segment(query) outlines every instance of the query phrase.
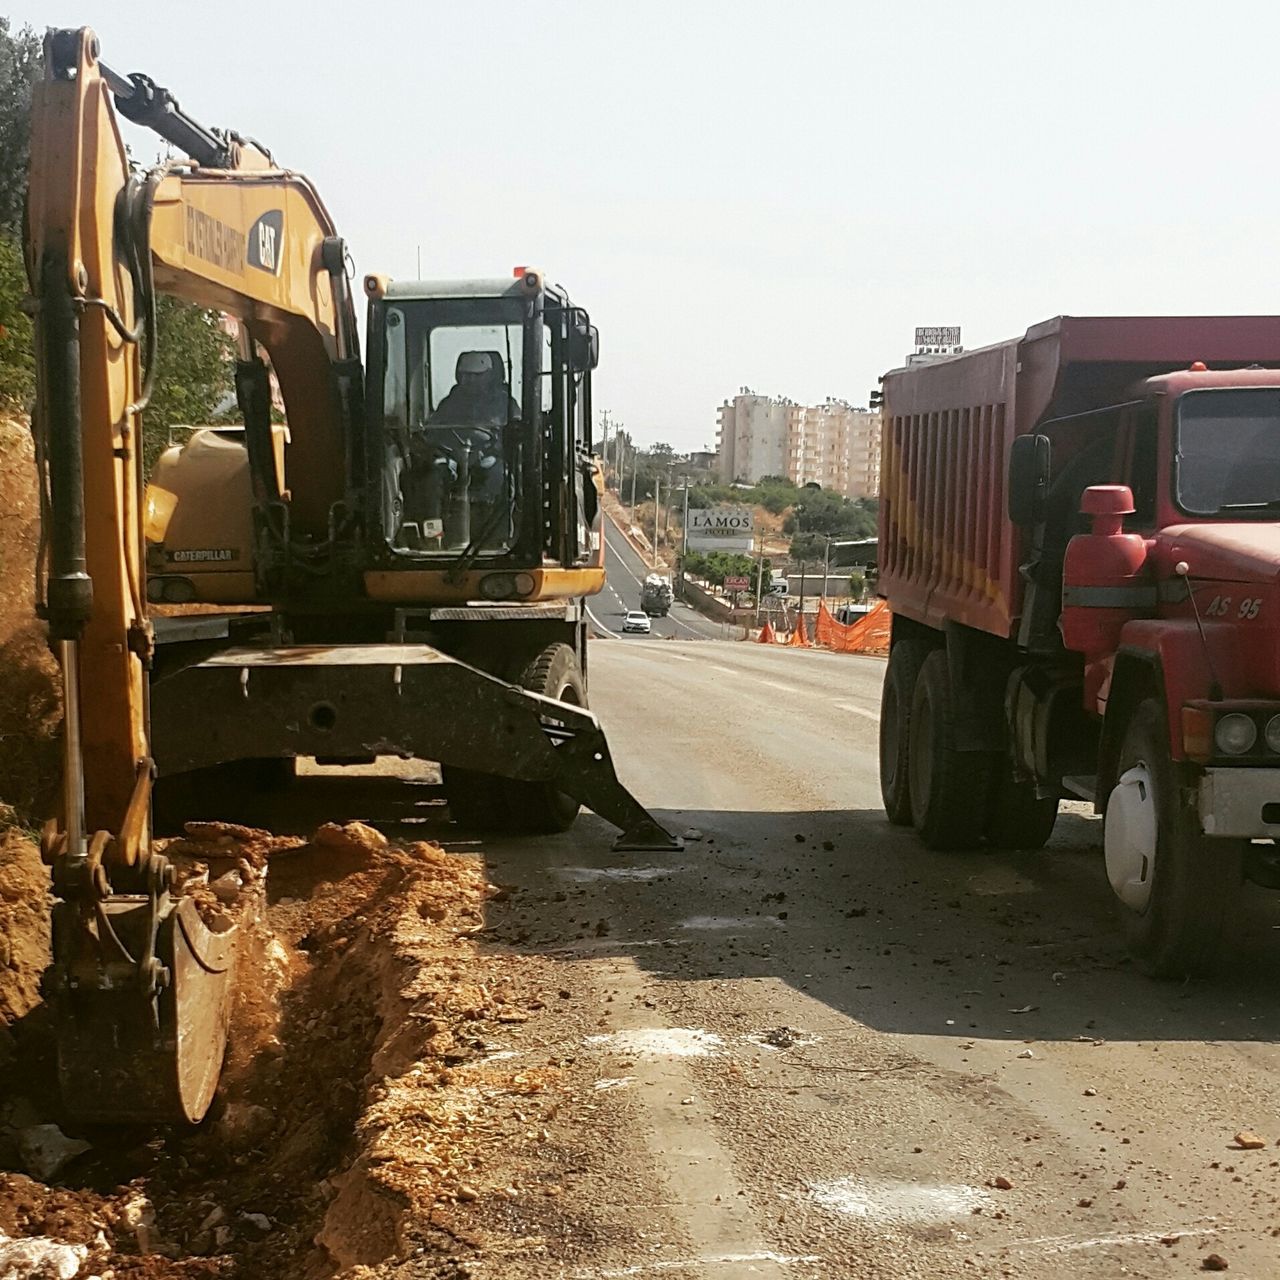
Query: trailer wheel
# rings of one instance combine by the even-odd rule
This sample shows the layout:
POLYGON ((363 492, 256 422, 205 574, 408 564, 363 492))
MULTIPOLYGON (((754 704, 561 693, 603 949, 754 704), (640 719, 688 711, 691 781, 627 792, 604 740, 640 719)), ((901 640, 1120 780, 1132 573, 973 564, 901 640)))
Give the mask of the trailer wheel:
POLYGON ((913 637, 901 640, 892 647, 883 684, 879 730, 879 768, 881 792, 885 810, 891 824, 910 827, 912 818, 909 778, 910 715, 913 696, 920 668, 930 651, 923 640, 913 637))
POLYGON ((1161 702, 1150 698, 1138 705, 1128 726, 1118 759, 1118 780, 1108 799, 1104 828, 1104 846, 1108 878, 1118 901, 1129 947, 1144 970, 1153 976, 1179 978, 1207 971, 1220 959, 1223 933, 1242 880, 1246 841, 1208 839, 1200 832, 1197 817, 1183 801, 1178 767, 1171 757, 1168 744, 1168 723, 1161 702))
POLYGON ((1000 765, 993 787, 986 836, 992 846, 999 849, 1030 850, 1042 848, 1050 837, 1055 825, 1059 807, 1057 799, 1037 799, 1033 784, 1014 778, 1011 766, 1006 762, 1000 765))
POLYGON ((937 648, 927 655, 920 669, 911 704, 908 750, 908 776, 913 823, 927 849, 970 849, 980 844, 986 824, 994 757, 988 752, 960 752, 955 744, 954 707, 946 651, 937 648))
MULTIPOLYGON (((575 820, 581 808, 578 800, 561 792, 551 784, 500 779, 507 811, 509 830, 531 833, 553 833, 567 830, 575 820)), ((574 651, 568 644, 558 643, 545 647, 528 665, 517 681, 526 689, 584 709, 587 703, 585 682, 574 651)))

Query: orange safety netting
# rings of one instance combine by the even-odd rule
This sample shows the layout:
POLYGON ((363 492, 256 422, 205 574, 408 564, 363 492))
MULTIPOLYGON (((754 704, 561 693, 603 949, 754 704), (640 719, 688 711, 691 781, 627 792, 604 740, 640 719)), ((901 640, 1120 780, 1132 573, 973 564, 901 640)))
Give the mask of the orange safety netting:
POLYGON ((787 643, 790 647, 810 647, 805 618, 802 614, 797 616, 796 624, 787 643))
POLYGON ((887 654, 889 650, 891 627, 891 616, 886 602, 882 600, 856 622, 844 625, 834 618, 823 601, 819 602, 816 627, 816 639, 820 646, 842 652, 877 654, 887 654))

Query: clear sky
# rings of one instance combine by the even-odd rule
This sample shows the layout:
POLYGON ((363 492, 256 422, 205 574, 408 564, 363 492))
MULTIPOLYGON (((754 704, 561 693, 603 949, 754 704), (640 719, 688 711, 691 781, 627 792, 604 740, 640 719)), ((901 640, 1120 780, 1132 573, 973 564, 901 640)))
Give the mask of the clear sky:
POLYGON ((716 405, 743 386, 808 402, 836 395, 862 405, 879 374, 902 361, 916 324, 960 324, 968 347, 1006 338, 1054 314, 1273 313, 1279 310, 1276 124, 1280 111, 1280 5, 1132 0, 1045 5, 974 0, 898 3, 503 0, 368 0, 363 4, 289 0, 53 0, 0 6, 19 25, 93 25, 113 68, 148 72, 202 122, 251 133, 318 185, 361 271, 413 277, 420 245, 424 277, 504 275, 516 264, 541 265, 591 312, 602 333, 596 398, 640 440, 697 449, 714 438, 716 405))

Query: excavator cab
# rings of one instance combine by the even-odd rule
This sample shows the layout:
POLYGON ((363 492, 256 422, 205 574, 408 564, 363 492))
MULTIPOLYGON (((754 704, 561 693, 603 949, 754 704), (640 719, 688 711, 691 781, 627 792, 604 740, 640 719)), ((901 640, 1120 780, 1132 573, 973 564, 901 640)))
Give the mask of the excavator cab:
POLYGON ((512 279, 453 282, 390 282, 379 276, 366 277, 369 337, 366 410, 368 495, 373 561, 382 569, 433 573, 433 578, 417 578, 430 597, 457 597, 463 581, 486 600, 545 600, 597 592, 603 584, 598 495, 591 455, 591 373, 598 359, 598 336, 586 313, 538 272, 520 268, 512 279), (596 568, 597 574, 559 579, 546 567, 596 568))

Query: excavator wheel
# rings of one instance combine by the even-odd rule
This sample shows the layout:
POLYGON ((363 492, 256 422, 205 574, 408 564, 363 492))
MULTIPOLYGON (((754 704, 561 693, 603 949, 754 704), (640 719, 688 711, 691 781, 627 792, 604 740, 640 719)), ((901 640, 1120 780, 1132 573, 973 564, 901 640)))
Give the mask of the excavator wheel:
MULTIPOLYGON (((501 779, 511 830, 526 833, 552 833, 565 831, 573 824, 580 810, 579 801, 559 791, 551 783, 536 783, 501 779)), ((525 688, 571 705, 585 708, 587 704, 585 683, 573 649, 566 644, 558 643, 545 647, 525 669, 518 682, 525 688)))
MULTIPOLYGON (((573 824, 581 804, 548 783, 520 781, 446 765, 441 770, 451 814, 457 824, 478 831, 499 831, 517 834, 543 834, 565 831, 573 824)), ((580 707, 587 707, 585 684, 573 648, 557 642, 543 648, 527 664, 514 681, 529 690, 580 707)))

